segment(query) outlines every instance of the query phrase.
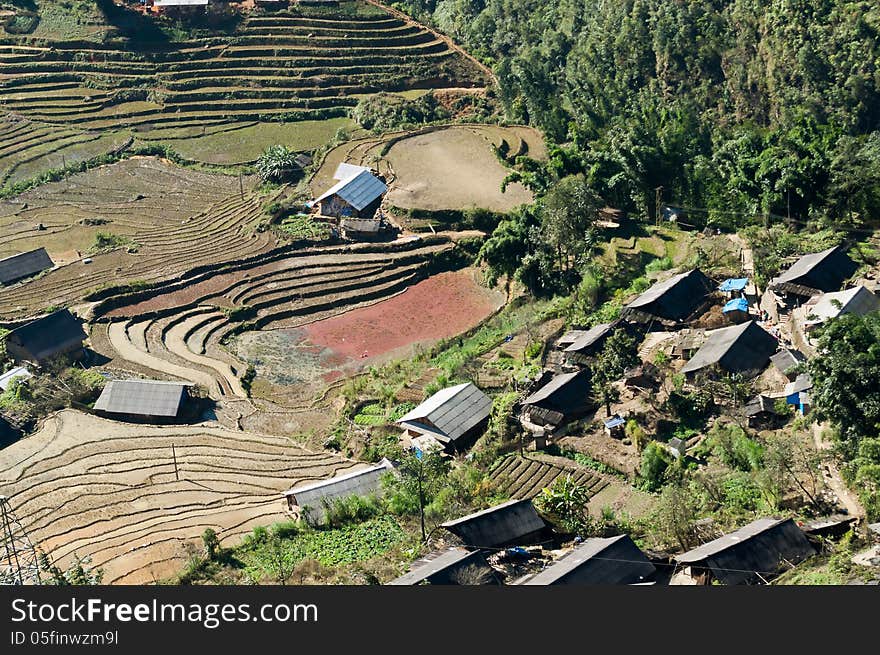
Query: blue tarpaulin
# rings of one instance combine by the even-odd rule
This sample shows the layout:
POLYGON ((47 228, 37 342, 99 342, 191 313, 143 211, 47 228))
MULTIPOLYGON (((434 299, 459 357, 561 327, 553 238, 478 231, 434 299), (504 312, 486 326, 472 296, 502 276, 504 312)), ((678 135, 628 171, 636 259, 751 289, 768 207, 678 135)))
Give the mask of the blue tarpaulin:
POLYGON ((740 291, 744 290, 748 283, 748 278, 741 278, 737 279, 726 279, 718 288, 719 290, 724 292, 733 291, 740 291))
POLYGON ((745 298, 736 298, 726 303, 723 308, 723 313, 734 311, 738 311, 747 312, 749 307, 748 302, 745 298))

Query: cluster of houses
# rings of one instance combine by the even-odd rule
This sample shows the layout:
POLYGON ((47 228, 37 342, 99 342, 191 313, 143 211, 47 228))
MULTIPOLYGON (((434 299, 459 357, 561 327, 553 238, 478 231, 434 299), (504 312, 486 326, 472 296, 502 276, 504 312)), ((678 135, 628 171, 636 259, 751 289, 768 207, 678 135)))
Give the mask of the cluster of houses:
MULTIPOLYGON (((85 345, 87 337, 80 320, 67 309, 61 309, 19 326, 8 333, 5 340, 7 354, 12 358, 14 366, 0 375, 0 392, 6 392, 14 382, 25 384, 54 360, 61 358, 74 362, 83 361, 87 352, 85 345)), ((188 383, 134 379, 130 380, 108 380, 92 410, 97 415, 122 421, 156 424, 175 423, 195 418, 199 409, 192 385, 188 383)), ((22 424, 13 417, 0 416, 3 422, 3 436, 9 440, 20 435, 22 424)))

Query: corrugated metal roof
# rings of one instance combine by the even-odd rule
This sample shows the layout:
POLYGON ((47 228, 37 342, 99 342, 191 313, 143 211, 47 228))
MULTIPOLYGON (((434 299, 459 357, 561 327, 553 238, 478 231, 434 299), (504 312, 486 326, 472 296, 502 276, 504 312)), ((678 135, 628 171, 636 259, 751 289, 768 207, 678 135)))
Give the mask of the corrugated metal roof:
POLYGON ((340 220, 340 227, 345 230, 355 231, 359 232, 378 233, 381 226, 381 221, 370 219, 356 219, 346 218, 340 220))
POLYGON ((536 404, 547 399, 555 393, 559 391, 579 377, 586 376, 585 371, 576 371, 574 372, 556 375, 547 383, 534 393, 529 396, 523 401, 523 405, 527 405, 536 404))
POLYGON ((808 373, 802 373, 798 375, 794 381, 788 383, 785 387, 784 392, 785 396, 789 396, 798 393, 812 389, 813 385, 811 377, 808 373))
POLYGON ((609 333, 616 323, 607 323, 599 324, 584 332, 575 338, 571 345, 566 348, 564 352, 578 352, 593 345, 600 339, 609 333))
POLYGON ((656 283, 630 303, 624 307, 622 315, 629 320, 641 322, 659 319, 674 321, 683 320, 692 314, 705 300, 712 287, 711 281, 698 269, 692 269, 656 283))
POLYGON ((818 292, 826 292, 838 290, 843 282, 856 271, 857 266, 839 245, 820 252, 807 254, 798 259, 789 269, 770 281, 768 288, 782 290, 801 295, 811 296, 818 292))
POLYGON ((364 171, 370 171, 370 168, 343 162, 337 166, 332 179, 339 181, 346 180, 355 176, 364 171))
POLYGON ((843 291, 825 293, 813 299, 814 301, 805 306, 804 311, 807 318, 804 324, 811 325, 819 324, 847 313, 861 316, 880 309, 880 298, 865 287, 860 285, 843 291))
POLYGON ((309 520, 314 521, 321 520, 324 514, 326 505, 334 501, 354 496, 366 496, 380 491, 381 479, 384 474, 394 469, 393 463, 384 458, 378 463, 362 469, 323 480, 301 484, 284 493, 285 497, 293 497, 295 504, 304 510, 309 520))
POLYGON ((438 435, 454 442, 491 415, 492 400, 472 383, 465 383, 441 390, 402 417, 396 422, 412 430, 426 434, 438 435))
POLYGON ((7 390, 13 380, 21 378, 27 379, 33 377, 33 376, 27 368, 23 367, 16 367, 0 375, 0 390, 5 391, 7 390))
POLYGON ((619 416, 615 416, 603 421, 606 428, 612 428, 620 426, 626 424, 626 420, 619 416))
POLYGON ((523 581, 522 585, 585 584, 631 584, 642 582, 656 571, 655 567, 632 541, 628 535, 625 534, 607 538, 590 538, 539 573, 523 581))
POLYGON ((790 283, 796 283, 798 279, 806 275, 839 248, 835 246, 822 251, 808 254, 802 256, 784 272, 771 281, 771 284, 790 283))
POLYGON ((61 352, 66 352, 72 347, 83 342, 87 336, 82 327, 81 323, 66 309, 62 309, 17 328, 7 335, 7 340, 13 340, 19 343, 37 359, 41 361, 46 360, 61 352))
POLYGON ((770 358, 773 365, 783 373, 796 366, 802 362, 806 361, 806 357, 799 351, 787 348, 781 350, 770 358))
POLYGON ((447 578, 450 572, 471 565, 491 570, 483 555, 478 551, 469 551, 463 548, 453 547, 442 551, 438 551, 429 554, 413 562, 410 572, 391 581, 387 585, 406 586, 416 585, 426 581, 431 582, 431 578, 440 577, 447 578))
POLYGON ((369 205, 387 191, 387 186, 367 169, 352 177, 342 180, 318 197, 315 202, 319 202, 334 195, 338 195, 356 210, 361 210, 369 205))
POLYGON ((39 272, 53 268, 54 264, 50 258, 45 248, 39 248, 35 250, 10 256, 0 259, 0 284, 6 284, 34 275, 39 272))
POLYGON ((94 406, 95 410, 116 414, 126 414, 150 417, 177 417, 188 385, 183 383, 147 380, 111 380, 105 387, 94 406))
POLYGON ((444 522, 441 526, 460 537, 467 546, 477 548, 493 548, 515 543, 524 538, 543 529, 545 525, 535 509, 531 500, 512 500, 452 521, 444 522))
POLYGON ((714 331, 693 357, 686 363, 681 372, 688 373, 712 366, 717 365, 731 373, 742 373, 762 370, 767 364, 771 356, 776 350, 778 345, 776 339, 753 321, 748 322, 714 331))
POLYGON ((557 341, 557 345, 569 345, 575 342, 579 338, 586 334, 587 334, 588 330, 570 330, 562 335, 557 341))
POLYGON ((702 561, 711 556, 737 545, 779 525, 790 519, 780 519, 769 517, 755 520, 737 531, 725 535, 675 557, 679 563, 692 563, 702 561))
POLYGON ((154 6, 158 7, 171 6, 208 6, 208 0, 154 0, 154 6))

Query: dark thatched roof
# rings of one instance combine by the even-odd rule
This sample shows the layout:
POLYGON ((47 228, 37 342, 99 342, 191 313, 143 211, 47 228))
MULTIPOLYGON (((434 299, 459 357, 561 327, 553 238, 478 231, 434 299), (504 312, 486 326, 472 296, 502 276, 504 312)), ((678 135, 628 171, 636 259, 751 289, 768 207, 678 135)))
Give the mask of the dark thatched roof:
POLYGON ((523 585, 596 584, 631 584, 643 582, 655 572, 655 567, 635 544, 628 535, 620 535, 615 537, 587 539, 584 543, 573 550, 536 575, 523 581, 523 585))
POLYGON ((855 273, 857 266, 843 250, 839 245, 820 252, 812 253, 803 256, 784 272, 770 281, 769 286, 771 290, 787 291, 800 295, 811 295, 804 290, 814 290, 829 292, 839 290, 844 281, 855 273))
POLYGON ((437 585, 470 584, 499 584, 498 576, 487 562, 482 552, 453 547, 445 550, 433 552, 413 562, 410 572, 388 583, 389 585, 410 586, 424 583, 437 585))
POLYGON ((685 320, 704 304, 708 294, 712 292, 714 284, 698 269, 694 269, 675 275, 664 281, 656 283, 623 309, 622 316, 627 320, 643 324, 652 320, 681 321, 685 320))
POLYGON ((537 513, 530 499, 513 500, 466 516, 452 521, 445 522, 440 526, 462 539, 466 547, 477 548, 493 548, 515 544, 541 531, 547 526, 537 513))
POLYGON ((710 334, 706 341, 682 369, 682 373, 690 373, 716 366, 729 373, 756 374, 765 368, 778 346, 776 339, 753 321, 749 321, 738 325, 719 329, 710 334))

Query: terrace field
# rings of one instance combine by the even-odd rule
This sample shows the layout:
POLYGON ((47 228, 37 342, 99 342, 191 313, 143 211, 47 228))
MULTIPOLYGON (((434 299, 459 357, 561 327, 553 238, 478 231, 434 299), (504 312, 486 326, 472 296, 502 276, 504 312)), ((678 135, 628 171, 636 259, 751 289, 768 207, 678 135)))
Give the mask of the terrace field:
POLYGON ((316 12, 295 8, 266 15, 254 14, 218 28, 192 31, 200 37, 173 38, 133 12, 118 8, 115 22, 135 21, 129 30, 108 29, 106 40, 90 40, 83 34, 40 29, 33 35, 5 35, 0 40, 0 94, 11 119, 26 118, 36 131, 28 141, 29 151, 0 161, 9 179, 23 161, 31 161, 51 144, 72 145, 108 133, 175 146, 187 158, 205 162, 234 163, 253 161, 267 143, 290 140, 291 146, 308 151, 325 143, 340 126, 348 125, 347 112, 363 97, 372 93, 487 86, 487 74, 440 37, 416 24, 391 16, 372 6, 366 11, 351 11, 366 6, 354 2, 316 12), (253 127, 237 135, 219 136, 224 128, 253 127), (268 127, 272 123, 304 122, 299 128, 268 127), (159 41, 148 42, 149 33, 159 41))
POLYGON ((173 575, 188 560, 185 544, 195 542, 207 527, 214 528, 225 545, 237 545, 240 538, 254 527, 287 519, 281 493, 301 481, 316 480, 355 469, 359 464, 334 454, 308 451, 288 439, 206 426, 164 427, 127 425, 66 409, 50 418, 37 433, 0 451, 0 486, 31 539, 64 567, 74 556, 91 556, 94 564, 105 569, 104 583, 147 584, 173 575), (176 476, 172 448, 179 468, 176 476))
POLYGON ((101 285, 167 279, 203 264, 215 264, 265 253, 275 245, 270 233, 257 233, 251 228, 262 215, 261 202, 251 192, 254 179, 243 179, 244 195, 239 194, 238 179, 177 167, 154 157, 137 157, 94 169, 32 190, 0 204, 0 257, 43 246, 60 266, 42 276, 0 291, 0 321, 29 317, 49 306, 76 303, 90 290, 101 285), (99 254, 89 252, 99 232, 116 236, 121 246, 99 254), (94 260, 89 265, 81 262, 87 253, 94 260))

